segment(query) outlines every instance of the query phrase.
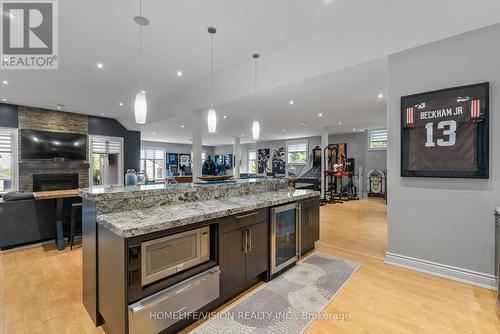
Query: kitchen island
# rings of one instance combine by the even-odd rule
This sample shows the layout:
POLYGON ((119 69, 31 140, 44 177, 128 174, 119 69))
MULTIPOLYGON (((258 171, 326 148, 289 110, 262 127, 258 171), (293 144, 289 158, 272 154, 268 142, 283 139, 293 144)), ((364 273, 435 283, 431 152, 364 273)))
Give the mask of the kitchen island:
POLYGON ((250 179, 217 184, 192 184, 130 187, 92 188, 80 191, 84 202, 83 225, 83 298, 85 307, 96 324, 103 324, 107 333, 144 333, 175 332, 189 324, 193 319, 150 319, 154 312, 177 314, 198 311, 211 311, 261 280, 267 281, 296 262, 297 256, 314 248, 314 242, 319 239, 319 192, 307 190, 288 191, 284 179, 250 179), (286 214, 290 227, 280 227, 279 214, 286 214), (280 232, 287 244, 279 248, 280 232), (278 253, 283 255, 282 265, 278 253), (277 210, 284 207, 289 211, 277 210))

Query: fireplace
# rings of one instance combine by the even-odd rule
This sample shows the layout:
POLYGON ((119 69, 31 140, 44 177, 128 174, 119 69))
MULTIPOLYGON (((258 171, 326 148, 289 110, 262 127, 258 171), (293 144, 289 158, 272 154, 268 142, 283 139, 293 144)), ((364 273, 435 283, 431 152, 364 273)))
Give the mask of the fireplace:
POLYGON ((33 192, 43 191, 64 190, 71 189, 75 189, 79 188, 79 178, 77 173, 73 174, 33 174, 33 192))

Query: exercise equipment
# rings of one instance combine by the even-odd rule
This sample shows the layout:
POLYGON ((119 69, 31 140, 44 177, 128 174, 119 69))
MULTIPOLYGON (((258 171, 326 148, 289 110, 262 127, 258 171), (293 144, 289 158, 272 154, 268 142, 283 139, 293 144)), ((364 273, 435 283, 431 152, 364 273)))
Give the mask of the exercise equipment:
POLYGON ((322 184, 324 197, 320 199, 320 205, 333 204, 342 203, 339 186, 339 181, 344 175, 344 168, 346 160, 345 153, 345 144, 330 144, 324 148, 324 155, 326 158, 323 164, 325 179, 324 185, 322 184), (343 150, 340 146, 343 145, 343 150))
POLYGON ((359 174, 355 174, 355 167, 354 158, 347 158, 346 161, 345 172, 340 175, 341 179, 341 189, 340 193, 342 200, 359 200, 358 191, 355 185, 354 181, 354 177, 358 177, 358 185, 359 183, 359 174), (347 181, 346 185, 343 185, 343 181, 347 177, 347 181))
POLYGON ((308 158, 307 162, 306 162, 298 173, 297 183, 305 183, 313 185, 313 190, 320 191, 321 173, 321 161, 322 151, 320 147, 316 146, 312 151, 308 158), (301 174, 303 170, 306 166, 310 166, 312 161, 312 167, 306 172, 302 176, 301 174))

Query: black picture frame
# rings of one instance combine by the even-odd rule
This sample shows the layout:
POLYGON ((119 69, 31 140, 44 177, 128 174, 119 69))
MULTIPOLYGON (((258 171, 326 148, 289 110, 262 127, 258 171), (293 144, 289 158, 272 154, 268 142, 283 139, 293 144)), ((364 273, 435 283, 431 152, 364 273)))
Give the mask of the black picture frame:
POLYGON ((177 153, 168 153, 166 154, 167 158, 167 165, 169 166, 173 166, 177 167, 179 162, 179 154, 177 153))
POLYGON ((232 169, 233 167, 233 155, 231 154, 224 154, 223 158, 224 166, 227 169, 232 169))
POLYGON ((455 87, 432 91, 415 94, 401 97, 401 108, 400 112, 401 118, 401 177, 417 177, 440 178, 456 178, 485 179, 489 179, 489 113, 490 109, 489 90, 489 82, 475 84, 455 87), (476 140, 476 157, 477 171, 464 171, 451 170, 447 171, 439 170, 413 170, 409 169, 410 149, 410 136, 411 128, 405 126, 405 114, 406 108, 414 106, 423 101, 428 101, 455 96, 479 96, 485 100, 485 110, 483 120, 477 123, 476 140))

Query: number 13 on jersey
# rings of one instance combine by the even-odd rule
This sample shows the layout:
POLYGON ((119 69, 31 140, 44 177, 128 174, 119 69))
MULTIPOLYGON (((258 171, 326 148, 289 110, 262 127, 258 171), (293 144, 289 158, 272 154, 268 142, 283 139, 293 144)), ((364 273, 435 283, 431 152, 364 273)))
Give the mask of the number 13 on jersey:
POLYGON ((425 125, 427 139, 425 145, 427 147, 435 147, 437 143, 437 145, 443 147, 448 147, 456 145, 456 138, 457 122, 454 120, 445 120, 447 121, 442 121, 437 124, 437 128, 443 130, 442 135, 443 133, 443 138, 439 138, 434 142, 434 123, 430 122, 425 125))

